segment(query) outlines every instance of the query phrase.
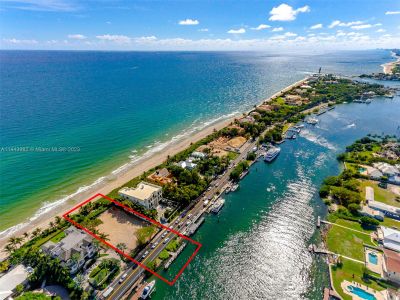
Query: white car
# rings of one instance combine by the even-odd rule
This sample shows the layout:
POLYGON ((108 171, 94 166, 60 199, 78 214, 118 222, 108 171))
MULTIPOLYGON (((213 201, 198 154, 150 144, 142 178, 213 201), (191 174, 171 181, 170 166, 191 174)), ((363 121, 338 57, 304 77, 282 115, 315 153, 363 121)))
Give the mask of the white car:
POLYGON ((126 273, 124 273, 119 280, 119 283, 122 283, 124 281, 128 274, 126 273))
POLYGON ((152 244, 151 249, 154 249, 158 244, 158 242, 156 242, 152 244))
POLYGON ((166 238, 163 242, 163 244, 166 244, 170 239, 171 238, 166 238))
POLYGON ((189 220, 191 218, 193 214, 189 214, 188 217, 189 220))
POLYGON ((190 220, 186 222, 187 227, 188 226, 192 223, 191 222, 190 220))
POLYGON ((162 234, 162 238, 163 238, 167 235, 167 231, 166 231, 162 234))
POLYGON ((147 251, 142 255, 142 259, 143 259, 148 255, 149 251, 147 251))

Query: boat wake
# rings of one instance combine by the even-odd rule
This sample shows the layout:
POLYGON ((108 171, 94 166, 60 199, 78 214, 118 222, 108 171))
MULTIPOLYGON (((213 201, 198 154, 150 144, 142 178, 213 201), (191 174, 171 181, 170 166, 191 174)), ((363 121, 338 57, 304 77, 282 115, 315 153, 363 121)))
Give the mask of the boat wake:
POLYGON ((316 134, 308 129, 303 129, 300 134, 302 137, 313 143, 321 146, 331 150, 336 150, 336 147, 332 144, 327 141, 324 137, 316 135, 316 134))

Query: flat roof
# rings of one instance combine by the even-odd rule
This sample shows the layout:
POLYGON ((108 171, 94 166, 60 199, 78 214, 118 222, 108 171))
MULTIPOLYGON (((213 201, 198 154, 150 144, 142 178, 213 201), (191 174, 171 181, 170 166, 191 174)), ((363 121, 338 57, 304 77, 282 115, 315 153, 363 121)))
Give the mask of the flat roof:
POLYGON ((16 286, 22 283, 26 280, 29 275, 28 271, 26 269, 23 265, 18 265, 11 270, 12 271, 7 272, 4 276, 0 277, 0 300, 6 299, 8 297, 12 294, 12 289, 13 291, 16 287, 16 286))
POLYGON ((149 198, 155 192, 159 192, 162 188, 156 185, 144 182, 140 182, 136 188, 133 188, 125 187, 120 190, 119 189, 119 193, 122 193, 128 196, 130 196, 136 198, 140 200, 145 200, 149 198))

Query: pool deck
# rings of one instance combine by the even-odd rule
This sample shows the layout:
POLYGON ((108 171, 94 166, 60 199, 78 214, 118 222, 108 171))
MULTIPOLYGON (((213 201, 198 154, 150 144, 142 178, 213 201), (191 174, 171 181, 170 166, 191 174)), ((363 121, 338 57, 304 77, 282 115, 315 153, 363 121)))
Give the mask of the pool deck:
POLYGON ((355 282, 350 282, 346 280, 345 280, 341 283, 341 287, 344 292, 345 293, 351 296, 353 300, 366 300, 354 294, 348 290, 348 287, 351 286, 357 287, 375 296, 376 300, 389 300, 388 295, 386 290, 382 291, 377 291, 367 287, 359 283, 355 282))
POLYGON ((383 276, 383 258, 382 253, 374 249, 367 247, 365 247, 365 263, 367 268, 372 271, 376 273, 381 275, 382 278, 383 276), (369 253, 374 253, 377 257, 377 264, 374 264, 369 261, 369 253))

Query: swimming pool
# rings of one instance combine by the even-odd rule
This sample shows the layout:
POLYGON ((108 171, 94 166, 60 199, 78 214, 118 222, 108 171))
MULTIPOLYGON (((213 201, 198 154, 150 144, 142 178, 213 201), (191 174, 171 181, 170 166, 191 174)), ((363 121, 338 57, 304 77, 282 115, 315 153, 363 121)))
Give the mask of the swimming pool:
POLYGON ((369 262, 375 265, 379 264, 378 263, 378 258, 376 254, 372 252, 369 252, 368 254, 368 258, 369 262))
POLYGON ((349 291, 354 294, 363 299, 368 300, 376 300, 376 298, 373 294, 369 293, 364 290, 360 288, 356 287, 350 285, 348 288, 349 291))

